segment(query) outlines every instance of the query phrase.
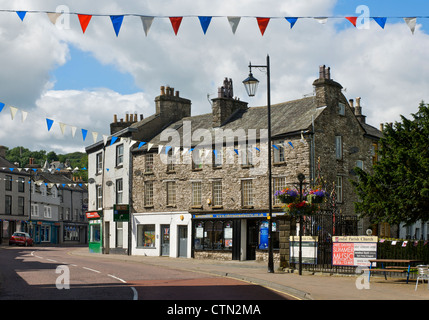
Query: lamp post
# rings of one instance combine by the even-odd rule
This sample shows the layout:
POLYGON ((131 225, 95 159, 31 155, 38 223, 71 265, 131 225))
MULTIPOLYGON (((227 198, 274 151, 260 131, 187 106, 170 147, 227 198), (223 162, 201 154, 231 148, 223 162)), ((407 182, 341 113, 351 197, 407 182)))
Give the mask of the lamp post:
MULTIPOLYGON (((299 275, 302 275, 302 216, 300 213, 299 226, 299 275)), ((302 202, 302 193, 303 181, 305 180, 305 176, 303 173, 299 173, 297 177, 299 181, 299 186, 300 202, 302 202)))
POLYGON ((243 83, 249 96, 252 97, 255 95, 259 82, 253 75, 251 71, 252 67, 257 68, 265 68, 267 71, 267 104, 268 138, 268 194, 269 211, 268 216, 268 273, 274 273, 273 253, 272 230, 272 183, 271 160, 271 108, 270 85, 270 60, 268 54, 266 60, 266 65, 253 65, 249 62, 249 77, 244 80, 243 83))

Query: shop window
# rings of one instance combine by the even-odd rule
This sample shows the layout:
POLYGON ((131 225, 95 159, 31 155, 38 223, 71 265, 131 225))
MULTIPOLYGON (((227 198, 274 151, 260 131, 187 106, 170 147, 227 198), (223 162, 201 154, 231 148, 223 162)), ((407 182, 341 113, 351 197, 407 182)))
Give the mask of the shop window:
POLYGON ((155 226, 156 225, 153 224, 149 225, 138 225, 137 232, 137 245, 138 247, 151 248, 155 248, 155 226))
POLYGON ((232 221, 221 221, 196 221, 195 228, 195 237, 194 248, 197 250, 232 250, 232 238, 233 232, 232 225, 232 221))

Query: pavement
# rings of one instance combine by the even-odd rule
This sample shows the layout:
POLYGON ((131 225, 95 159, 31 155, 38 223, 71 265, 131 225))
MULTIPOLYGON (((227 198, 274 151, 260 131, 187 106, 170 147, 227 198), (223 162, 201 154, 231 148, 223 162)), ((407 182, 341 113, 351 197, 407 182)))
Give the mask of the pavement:
POLYGON ((429 287, 427 282, 420 282, 415 291, 416 280, 411 278, 407 284, 405 278, 396 278, 387 276, 387 281, 381 273, 372 276, 368 283, 368 276, 364 274, 348 275, 334 275, 304 272, 300 276, 297 271, 292 272, 284 271, 277 267, 274 273, 268 273, 267 263, 256 261, 221 261, 217 260, 161 257, 137 256, 132 256, 116 254, 102 254, 90 253, 87 247, 71 248, 70 254, 91 257, 95 259, 111 259, 159 266, 196 272, 200 272, 215 276, 228 277, 245 281, 285 293, 299 300, 429 300, 429 287))

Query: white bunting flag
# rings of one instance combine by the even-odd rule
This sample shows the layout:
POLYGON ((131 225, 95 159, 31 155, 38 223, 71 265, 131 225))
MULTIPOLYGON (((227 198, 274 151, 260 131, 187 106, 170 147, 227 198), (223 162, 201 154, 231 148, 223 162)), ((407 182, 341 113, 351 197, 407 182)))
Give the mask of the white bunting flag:
POLYGON ((51 23, 55 25, 57 21, 57 20, 62 14, 63 13, 51 12, 47 12, 48 17, 51 22, 51 23))
POLYGON ((12 120, 14 120, 14 118, 18 110, 17 108, 10 106, 10 111, 12 120))
POLYGON ((328 19, 327 17, 315 17, 314 19, 321 24, 326 24, 328 19))
POLYGON ((95 144, 97 142, 98 132, 92 132, 93 140, 95 144))
POLYGON ((413 35, 415 30, 417 19, 416 17, 411 18, 407 17, 409 18, 404 18, 405 23, 407 24, 410 29, 412 33, 413 35))
POLYGON ((71 126, 72 136, 74 139, 76 131, 77 127, 75 126, 71 126))
POLYGON ((22 119, 21 117, 22 122, 26 122, 25 121, 28 115, 28 112, 24 111, 21 111, 22 119))
POLYGON ((154 17, 143 16, 145 17, 141 17, 141 19, 144 31, 146 36, 147 36, 154 19, 154 17))
POLYGON ((65 130, 66 126, 67 125, 61 122, 59 122, 60 130, 61 128, 62 135, 64 135, 65 130))
POLYGON ((228 16, 227 18, 231 27, 233 34, 235 34, 237 28, 240 21, 241 17, 233 16, 228 16))

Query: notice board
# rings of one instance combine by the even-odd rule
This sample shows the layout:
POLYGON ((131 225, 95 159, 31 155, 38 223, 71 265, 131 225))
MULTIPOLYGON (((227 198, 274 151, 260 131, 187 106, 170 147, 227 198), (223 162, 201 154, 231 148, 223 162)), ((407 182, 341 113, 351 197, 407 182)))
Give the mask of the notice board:
POLYGON ((377 255, 377 245, 378 237, 374 236, 333 236, 332 265, 343 266, 370 266, 369 259, 376 259, 377 255))

